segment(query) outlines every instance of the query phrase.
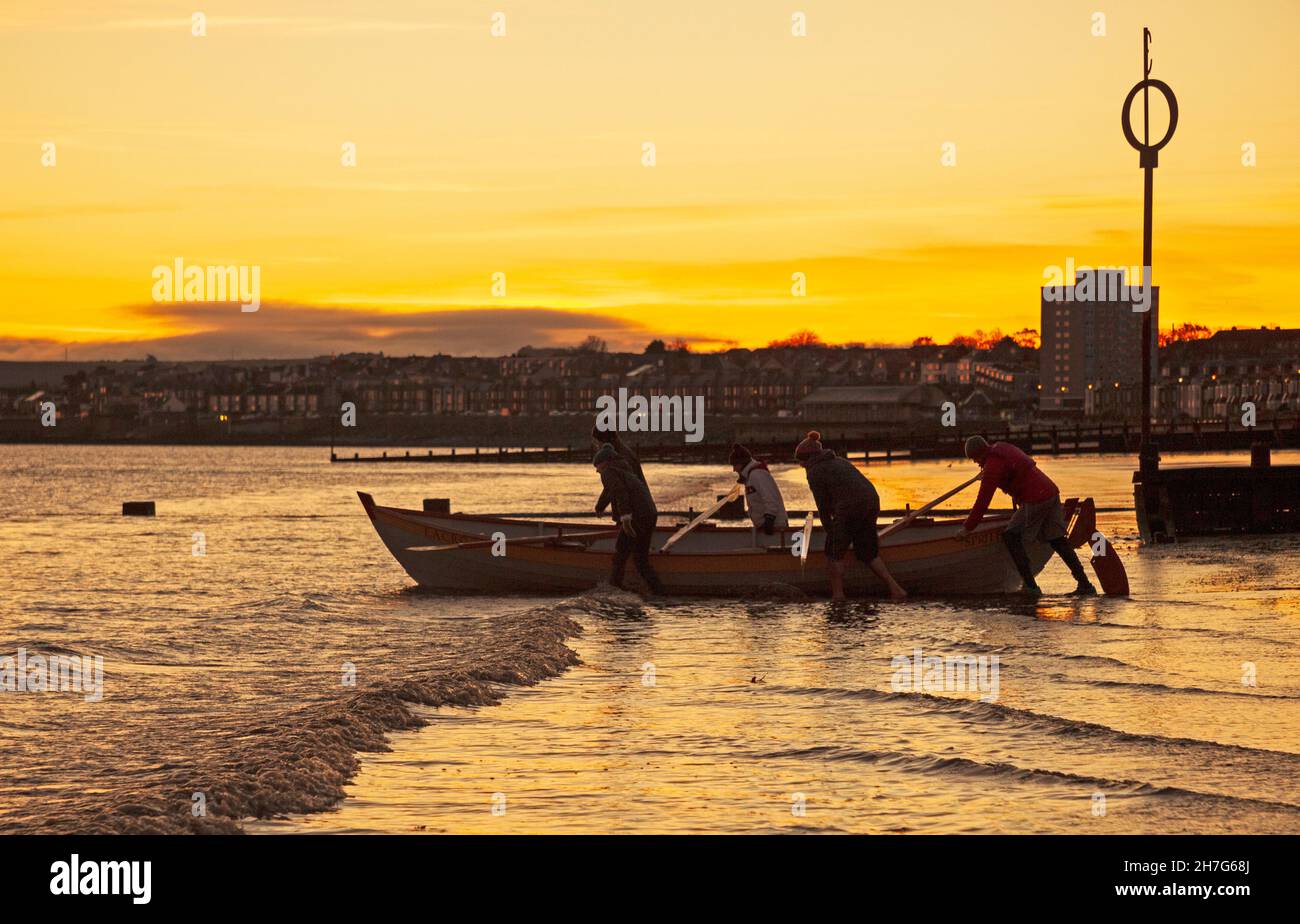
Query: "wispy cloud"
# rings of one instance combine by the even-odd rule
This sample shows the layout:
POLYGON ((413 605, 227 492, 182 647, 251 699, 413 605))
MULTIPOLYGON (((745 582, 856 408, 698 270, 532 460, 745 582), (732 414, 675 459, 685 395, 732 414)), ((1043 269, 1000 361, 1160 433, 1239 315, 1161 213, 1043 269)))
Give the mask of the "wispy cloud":
POLYGON ((501 355, 528 345, 541 347, 575 345, 591 334, 606 340, 612 349, 641 350, 651 338, 682 336, 696 341, 720 343, 726 339, 690 332, 676 334, 651 331, 632 321, 591 313, 542 308, 445 310, 397 313, 374 310, 350 310, 309 305, 265 303, 257 313, 242 313, 236 305, 202 304, 135 305, 131 311, 150 322, 193 328, 193 332, 159 337, 119 337, 56 343, 48 338, 0 338, 0 358, 11 360, 48 360, 62 357, 66 345, 72 358, 82 360, 142 358, 148 353, 167 360, 239 358, 299 358, 336 352, 369 351, 400 355, 417 354, 501 355))
MULTIPOLYGON (((468 23, 336 16, 230 16, 217 14, 205 16, 209 33, 221 30, 260 31, 279 34, 322 35, 357 33, 425 33, 439 31, 464 31, 478 27, 468 23)), ((45 32, 189 32, 192 21, 191 16, 144 16, 110 19, 100 18, 98 9, 87 9, 80 12, 64 10, 62 15, 41 15, 35 12, 24 15, 9 14, 0 19, 0 31, 45 32)))
MULTIPOLYGON (((468 26, 445 23, 411 20, 355 19, 336 17, 242 17, 210 16, 206 19, 208 30, 229 29, 260 30, 292 34, 385 33, 425 32, 464 29, 468 26)), ((189 30, 191 23, 190 17, 172 18, 137 18, 106 21, 99 25, 105 31, 150 31, 189 30)))

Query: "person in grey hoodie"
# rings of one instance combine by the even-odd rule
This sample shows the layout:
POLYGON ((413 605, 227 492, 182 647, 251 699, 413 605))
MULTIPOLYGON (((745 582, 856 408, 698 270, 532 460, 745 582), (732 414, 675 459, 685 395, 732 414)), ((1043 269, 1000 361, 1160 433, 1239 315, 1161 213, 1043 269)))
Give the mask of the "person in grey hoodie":
POLYGON ((788 528, 788 516, 781 493, 766 464, 754 459, 750 451, 740 444, 733 444, 729 456, 729 462, 738 476, 738 481, 745 485, 747 511, 755 528, 768 537, 788 528))
POLYGON ((880 556, 876 523, 880 510, 879 497, 873 485, 854 465, 822 446, 820 433, 811 430, 795 450, 796 458, 804 468, 826 535, 825 545, 833 600, 845 600, 844 579, 847 568, 845 556, 851 546, 857 558, 885 584, 893 600, 904 600, 908 594, 894 579, 880 556))

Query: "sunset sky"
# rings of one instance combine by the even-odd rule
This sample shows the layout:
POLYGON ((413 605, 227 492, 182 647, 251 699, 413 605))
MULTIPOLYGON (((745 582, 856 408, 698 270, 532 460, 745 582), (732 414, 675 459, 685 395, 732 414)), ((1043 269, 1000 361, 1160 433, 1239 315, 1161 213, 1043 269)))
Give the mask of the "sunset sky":
POLYGON ((1154 72, 1178 93, 1181 123, 1156 172, 1155 280, 1162 288, 1162 323, 1299 326, 1300 70, 1294 48, 1300 2, 1266 2, 861 2, 857 0, 598 0, 153 2, 8 2, 0 15, 0 359, 159 357, 163 359, 306 356, 337 351, 498 353, 601 336, 614 348, 642 348, 651 337, 684 338, 700 349, 759 345, 806 327, 830 341, 890 342, 1037 325, 1044 268, 1065 263, 1131 265, 1141 262, 1141 170, 1119 127, 1120 102, 1141 73, 1141 26, 1152 28, 1154 72), (152 269, 181 257, 189 264, 260 265, 262 307, 154 303, 152 269), (807 13, 807 37, 791 36, 792 12, 807 13), (191 35, 191 12, 206 14, 206 36, 191 35), (343 143, 356 143, 357 166, 341 165, 343 143), (790 294, 795 272, 807 274, 807 296, 790 294), (506 36, 491 35, 493 12, 505 12, 506 36), (1257 146, 1257 167, 1241 165, 1245 142, 1257 146), (956 166, 941 165, 943 143, 956 144, 956 166), (656 145, 656 166, 642 166, 643 143, 656 145), (1106 13, 1105 36, 1092 35, 1094 11, 1106 13), (495 272, 506 273, 506 296, 491 293, 495 272), (55 143, 56 166, 42 165, 44 143, 55 143))

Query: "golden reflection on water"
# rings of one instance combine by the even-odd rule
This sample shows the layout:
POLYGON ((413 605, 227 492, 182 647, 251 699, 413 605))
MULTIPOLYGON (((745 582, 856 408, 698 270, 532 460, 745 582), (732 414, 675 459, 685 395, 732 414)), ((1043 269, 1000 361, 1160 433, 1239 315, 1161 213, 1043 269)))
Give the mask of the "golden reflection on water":
MULTIPOLYGON (((1300 591, 1296 536, 1209 540, 1139 551, 1131 512, 1098 516, 1128 566, 1134 598, 1077 600, 1056 596, 1072 585, 1058 561, 1041 578, 1048 596, 1036 602, 1007 597, 852 603, 770 600, 639 600, 595 595, 582 603, 584 634, 570 642, 585 664, 535 687, 509 690, 498 707, 438 709, 429 728, 394 735, 392 752, 368 755, 338 811, 249 825, 250 830, 525 832, 600 831, 1155 831, 1300 831, 1300 591), (920 648, 927 654, 999 657, 998 699, 982 704, 972 690, 913 696, 891 690, 891 660, 920 648), (1254 665, 1258 686, 1242 684, 1245 664, 1254 665), (1096 793, 1106 794, 1106 815, 1092 814, 1096 793), (504 794, 505 814, 493 814, 493 794, 504 794)), ((397 674, 454 654, 468 630, 512 612, 559 605, 554 599, 421 596, 379 544, 352 492, 368 489, 380 503, 416 507, 425 496, 451 496, 455 510, 588 509, 597 489, 588 466, 435 465, 329 466, 317 450, 100 447, 0 447, 10 478, 0 482, 0 503, 20 514, 0 523, 0 554, 12 562, 0 650, 40 644, 109 649, 113 681, 100 708, 53 697, 6 700, 12 759, 0 773, 1 818, 31 811, 30 779, 77 811, 94 810, 92 787, 168 759, 184 763, 211 741, 211 727, 262 722, 337 693, 336 666, 348 658, 397 674), (155 520, 121 519, 121 500, 157 499, 155 520), (189 554, 195 528, 207 533, 207 557, 189 554), (166 743, 149 733, 162 722, 171 730, 166 743)), ((1102 506, 1130 506, 1132 460, 1120 457, 1040 459, 1066 494, 1091 495, 1102 506)), ((917 506, 970 476, 968 465, 935 462, 870 467, 885 507, 917 506)), ((701 506, 732 480, 723 463, 716 466, 647 466, 662 507, 701 506)), ((776 471, 791 508, 810 502, 799 469, 776 471)))

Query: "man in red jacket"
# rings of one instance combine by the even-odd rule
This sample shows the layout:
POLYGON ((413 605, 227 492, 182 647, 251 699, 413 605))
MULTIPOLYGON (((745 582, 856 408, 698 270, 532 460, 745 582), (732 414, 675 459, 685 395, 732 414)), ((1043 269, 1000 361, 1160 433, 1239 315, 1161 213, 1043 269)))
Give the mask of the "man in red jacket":
POLYGON ((995 490, 1001 489, 1012 497, 1017 508, 1001 537, 1024 583, 1024 592, 1033 595, 1042 594, 1032 572, 1024 545, 1025 538, 1041 540, 1048 543, 1069 568, 1078 585, 1070 596, 1096 595, 1096 590, 1089 580, 1077 555, 1066 539, 1066 523, 1057 485, 1037 467, 1033 459, 1012 444, 1001 442, 990 445, 981 436, 972 436, 965 443, 965 455, 982 467, 981 486, 977 500, 963 527, 963 535, 968 534, 979 524, 988 508, 995 490))

